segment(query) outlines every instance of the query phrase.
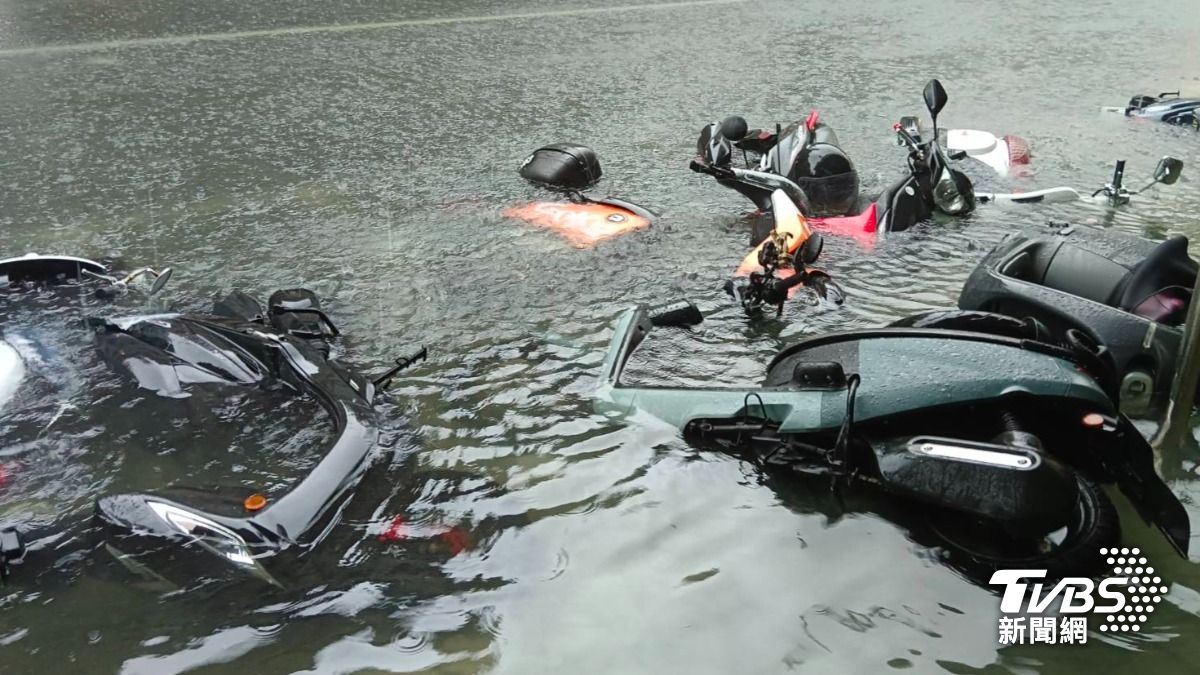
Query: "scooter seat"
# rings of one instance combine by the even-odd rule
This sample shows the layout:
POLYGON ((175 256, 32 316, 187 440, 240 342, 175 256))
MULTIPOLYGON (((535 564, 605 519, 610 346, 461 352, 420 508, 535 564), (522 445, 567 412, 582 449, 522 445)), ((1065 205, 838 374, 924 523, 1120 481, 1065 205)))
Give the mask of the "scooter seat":
POLYGON ((1123 281, 1128 278, 1129 269, 1103 256, 1081 247, 1060 243, 1052 252, 1040 278, 1033 276, 1033 281, 1056 290, 1103 304, 1114 305, 1111 299, 1118 295, 1123 281))
POLYGON ((1112 304, 1118 308, 1136 313, 1136 308, 1155 295, 1171 286, 1190 288, 1194 285, 1197 273, 1197 263, 1188 256, 1188 239, 1178 235, 1169 238, 1156 246, 1145 259, 1136 265, 1114 291, 1112 304))

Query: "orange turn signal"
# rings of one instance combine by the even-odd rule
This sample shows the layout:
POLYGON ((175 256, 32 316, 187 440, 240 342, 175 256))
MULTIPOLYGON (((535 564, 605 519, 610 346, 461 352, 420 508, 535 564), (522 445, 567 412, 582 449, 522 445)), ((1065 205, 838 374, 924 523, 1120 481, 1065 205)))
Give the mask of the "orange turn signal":
POLYGON ((244 499, 244 507, 247 511, 254 512, 261 510, 266 506, 267 502, 266 497, 260 494, 254 494, 244 499))

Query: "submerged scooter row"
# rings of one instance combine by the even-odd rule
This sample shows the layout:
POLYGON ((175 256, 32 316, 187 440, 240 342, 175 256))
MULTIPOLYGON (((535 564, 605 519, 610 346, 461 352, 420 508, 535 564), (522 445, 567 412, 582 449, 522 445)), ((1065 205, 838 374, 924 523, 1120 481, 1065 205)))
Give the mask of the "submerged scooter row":
MULTIPOLYGON (((1120 543, 1121 517, 1101 484, 1116 483, 1144 521, 1157 527, 1175 550, 1186 557, 1191 523, 1181 503, 1155 471, 1153 450, 1125 415, 1161 401, 1180 339, 1177 327, 1186 312, 1197 270, 1181 237, 1153 247, 1111 243, 1108 252, 1073 244, 1062 231, 1046 237, 1013 237, 985 259, 968 282, 957 310, 928 312, 879 328, 831 333, 803 340, 781 351, 768 363, 762 385, 738 387, 627 386, 621 379, 633 353, 657 327, 697 325, 704 318, 692 303, 631 309, 618 318, 595 393, 598 411, 622 415, 642 412, 677 428, 689 443, 739 455, 765 470, 783 469, 819 483, 877 491, 916 507, 951 564, 974 575, 1001 569, 1045 569, 1053 577, 1098 573, 1104 566, 1100 551, 1120 543)), ((962 154, 942 149, 936 122, 947 96, 935 79, 924 90, 935 132, 926 140, 911 117, 895 127, 909 153, 909 172, 894 186, 863 206, 856 173, 831 132, 816 116, 770 133, 748 131, 745 121, 734 117, 704 127, 691 168, 748 197, 770 220, 740 269, 749 283, 727 287, 749 309, 781 305, 793 288, 810 286, 829 296, 836 283, 814 267, 823 244, 819 229, 858 228, 876 235, 906 229, 937 211, 952 215, 968 214, 976 203, 1002 202, 995 195, 975 196, 970 180, 950 164, 962 154), (759 155, 754 169, 731 166, 735 150, 759 155)), ((1114 207, 1128 202, 1119 164, 1113 183, 1095 195, 1114 207)), ((1173 184, 1182 165, 1167 157, 1156 170, 1153 183, 1173 184)))
MULTIPOLYGON (((846 294, 828 273, 813 267, 823 250, 822 233, 850 237, 867 247, 888 233, 905 231, 939 213, 959 217, 971 214, 977 204, 1017 206, 1077 201, 1122 207, 1153 185, 1173 185, 1182 171, 1182 162, 1168 156, 1159 163, 1149 184, 1134 191, 1124 185, 1124 161, 1118 162, 1111 182, 1088 195, 1066 186, 1019 193, 975 192, 973 183, 955 162, 976 159, 1004 175, 1010 167, 1029 162, 1028 145, 1023 139, 964 129, 939 130, 937 118, 949 99, 940 81, 930 80, 922 94, 933 125, 932 135, 924 135, 918 117, 904 116, 894 126, 898 144, 907 149, 907 170, 896 182, 875 196, 862 195, 856 166, 840 146, 835 131, 814 111, 805 119, 771 131, 749 129, 745 119, 735 116, 706 125, 701 131, 690 168, 746 196, 757 208, 751 235, 752 249, 738 267, 725 288, 751 315, 773 306, 778 317, 788 296, 802 289, 839 304, 846 294), (738 153, 746 166, 733 166, 738 153)), ((505 214, 560 231, 579 246, 649 226, 656 218, 652 212, 622 200, 587 198, 582 192, 596 183, 601 174, 596 154, 584 146, 560 144, 535 150, 522 164, 520 174, 534 183, 566 192, 570 202, 539 202, 507 210, 505 214)))

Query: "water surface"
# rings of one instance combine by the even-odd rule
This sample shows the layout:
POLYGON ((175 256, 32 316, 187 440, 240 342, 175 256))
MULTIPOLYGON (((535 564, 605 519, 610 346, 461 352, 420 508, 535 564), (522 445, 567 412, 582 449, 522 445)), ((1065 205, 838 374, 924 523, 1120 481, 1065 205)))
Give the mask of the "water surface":
MULTIPOLYGON (((697 452, 649 420, 617 421, 593 414, 589 394, 613 318, 632 303, 692 297, 710 316, 701 330, 656 337, 636 364, 639 378, 681 382, 756 382, 769 355, 804 334, 878 324, 917 310, 952 305, 974 262, 1007 233, 1067 218, 1157 238, 1176 232, 1198 237, 1200 135, 1097 113, 1138 93, 1199 88, 1200 17, 1186 0, 1143 5, 1126 3, 805 3, 771 0, 664 9, 562 14, 605 4, 589 0, 329 3, 0 1, 0 253, 61 252, 176 268, 163 301, 178 309, 201 309, 233 286, 264 296, 276 288, 305 284, 319 292, 346 335, 346 357, 371 370, 423 343, 434 356, 398 382, 386 414, 414 432, 396 441, 381 478, 365 486, 344 524, 284 592, 162 596, 82 570, 0 591, 0 660, 2 672, 697 672, 1102 672, 1115 669, 1195 672, 1193 638, 1200 629, 1200 571, 1126 513, 1126 540, 1151 554, 1173 591, 1139 636, 1092 636, 1087 647, 1001 648, 996 641, 997 598, 940 564, 936 550, 915 541, 888 502, 768 480, 734 458, 697 452), (828 240, 824 264, 845 285, 850 299, 841 309, 789 307, 782 321, 748 322, 719 289, 747 248, 746 200, 685 169, 701 125, 735 112, 762 126, 821 112, 856 162, 867 188, 884 187, 902 170, 904 155, 891 139, 891 122, 921 110, 920 87, 936 75, 951 96, 942 124, 1024 135, 1032 144, 1035 173, 1017 187, 1099 187, 1122 157, 1130 179, 1146 175, 1164 153, 1187 163, 1179 184, 1120 214, 1066 207, 1010 212, 982 208, 968 219, 925 226, 864 251, 851 241, 828 240), (607 176, 600 190, 655 208, 662 220, 649 230, 584 250, 500 216, 503 208, 537 194, 515 176, 518 162, 540 143, 583 141, 598 150, 607 176), (398 514, 414 529, 410 540, 379 541, 398 514), (455 555, 441 531, 467 531, 471 547, 455 555), (363 30, 292 29, 383 22, 363 30)), ((81 440, 70 446, 89 460, 100 485, 133 459, 114 446, 81 440)), ((1194 447, 1171 453, 1165 467, 1198 523, 1194 447)), ((63 434, 119 422, 64 420, 63 434)))

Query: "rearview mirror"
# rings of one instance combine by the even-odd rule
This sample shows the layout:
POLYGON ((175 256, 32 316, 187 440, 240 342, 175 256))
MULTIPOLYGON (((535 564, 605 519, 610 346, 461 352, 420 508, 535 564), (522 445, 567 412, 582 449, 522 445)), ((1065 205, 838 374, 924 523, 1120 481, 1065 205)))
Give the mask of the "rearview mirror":
POLYGON ((947 101, 947 95, 941 83, 936 79, 932 79, 926 85, 923 91, 924 100, 928 110, 936 123, 936 117, 944 107, 947 101))
POLYGON ((162 289, 170 279, 173 272, 172 268, 168 267, 160 272, 153 282, 148 295, 154 295, 161 291, 162 289))
POLYGON ((1182 160, 1168 156, 1161 159, 1157 165, 1154 172, 1154 182, 1166 185, 1172 185, 1177 181, 1181 173, 1183 166, 1182 160))

